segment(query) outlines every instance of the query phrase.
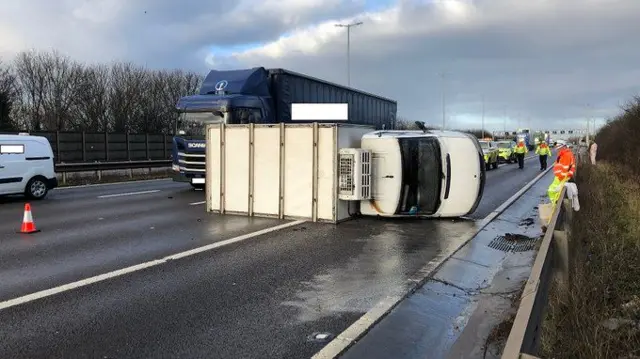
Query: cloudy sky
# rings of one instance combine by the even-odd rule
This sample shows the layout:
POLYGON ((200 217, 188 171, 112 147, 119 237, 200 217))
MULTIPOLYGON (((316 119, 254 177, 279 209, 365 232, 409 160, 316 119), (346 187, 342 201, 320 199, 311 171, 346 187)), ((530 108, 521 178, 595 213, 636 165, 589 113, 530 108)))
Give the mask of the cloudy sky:
POLYGON ((494 130, 521 127, 556 129, 585 128, 588 116, 602 120, 618 113, 621 104, 640 91, 640 53, 638 42, 640 0, 239 0, 233 1, 207 0, 4 0, 0 15, 0 56, 7 59, 20 50, 54 48, 79 60, 88 62, 133 61, 147 66, 191 69, 205 73, 211 68, 281 67, 345 84, 347 80, 346 29, 335 27, 336 23, 364 22, 351 30, 351 86, 398 100, 398 115, 413 121, 418 120, 440 126, 443 120, 442 97, 444 88, 447 127, 462 128, 481 127, 483 97, 485 106, 485 128, 494 130))

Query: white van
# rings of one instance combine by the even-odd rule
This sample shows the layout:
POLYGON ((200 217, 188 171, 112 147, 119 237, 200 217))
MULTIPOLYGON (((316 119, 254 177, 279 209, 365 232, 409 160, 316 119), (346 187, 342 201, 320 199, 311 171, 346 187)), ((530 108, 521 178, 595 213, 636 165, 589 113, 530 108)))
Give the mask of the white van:
POLYGON ((432 217, 458 217, 467 215, 475 211, 482 197, 485 183, 485 164, 482 150, 475 136, 457 131, 383 131, 373 132, 362 137, 361 148, 370 150, 372 154, 372 169, 371 173, 372 191, 372 199, 360 201, 360 212, 364 215, 395 217, 413 216, 432 217))
POLYGON ((57 187, 58 183, 54 168, 54 155, 49 141, 44 137, 25 134, 15 135, 0 135, 0 195, 23 194, 32 199, 44 199, 50 189, 57 187))

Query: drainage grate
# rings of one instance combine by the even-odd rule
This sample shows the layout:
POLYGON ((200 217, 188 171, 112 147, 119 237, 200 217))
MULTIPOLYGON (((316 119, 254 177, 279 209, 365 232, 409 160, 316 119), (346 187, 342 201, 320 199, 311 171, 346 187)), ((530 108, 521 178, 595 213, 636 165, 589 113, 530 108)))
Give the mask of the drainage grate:
POLYGON ((507 252, 522 252, 529 251, 535 249, 535 245, 539 238, 533 238, 518 234, 507 233, 503 236, 499 236, 492 240, 488 245, 491 248, 502 251, 507 252))

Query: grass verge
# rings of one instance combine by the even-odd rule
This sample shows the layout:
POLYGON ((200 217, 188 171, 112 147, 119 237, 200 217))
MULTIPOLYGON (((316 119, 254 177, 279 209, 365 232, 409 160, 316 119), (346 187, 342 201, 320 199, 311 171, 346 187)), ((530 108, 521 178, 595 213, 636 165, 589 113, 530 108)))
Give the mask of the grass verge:
POLYGON ((541 358, 637 358, 640 354, 640 179, 629 167, 600 161, 596 166, 587 165, 579 167, 576 182, 579 189, 581 209, 575 213, 572 225, 572 251, 571 280, 567 293, 560 295, 556 287, 552 287, 541 337, 541 358))

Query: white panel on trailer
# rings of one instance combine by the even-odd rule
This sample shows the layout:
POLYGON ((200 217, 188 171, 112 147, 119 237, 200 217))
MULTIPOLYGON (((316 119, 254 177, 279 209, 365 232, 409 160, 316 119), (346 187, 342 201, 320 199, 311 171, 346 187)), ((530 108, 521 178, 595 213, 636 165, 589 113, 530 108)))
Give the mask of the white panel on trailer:
POLYGON ((309 126, 286 127, 285 133, 284 157, 284 210, 285 216, 300 217, 310 218, 312 216, 313 160, 313 127, 309 126))
POLYGON ((221 133, 220 126, 211 127, 207 127, 206 136, 206 180, 205 187, 207 206, 207 211, 220 210, 221 198, 221 175, 222 171, 220 151, 221 151, 221 133))
POLYGON ((225 166, 224 170, 225 174, 224 180, 225 184, 224 195, 224 207, 226 212, 239 212, 241 213, 249 211, 249 164, 250 156, 249 152, 250 146, 250 135, 248 126, 240 127, 227 127, 225 135, 225 166))
POLYGON ((336 145, 337 133, 337 127, 334 126, 328 127, 319 126, 318 147, 317 196, 317 217, 322 220, 329 220, 333 221, 335 217, 335 204, 337 200, 336 195, 337 191, 335 179, 337 167, 336 145))
POLYGON ((291 103, 291 121, 347 121, 349 112, 348 107, 348 103, 291 103))
POLYGON ((280 160, 280 126, 264 127, 256 127, 254 131, 254 171, 253 212, 257 215, 278 216, 279 212, 280 160))

